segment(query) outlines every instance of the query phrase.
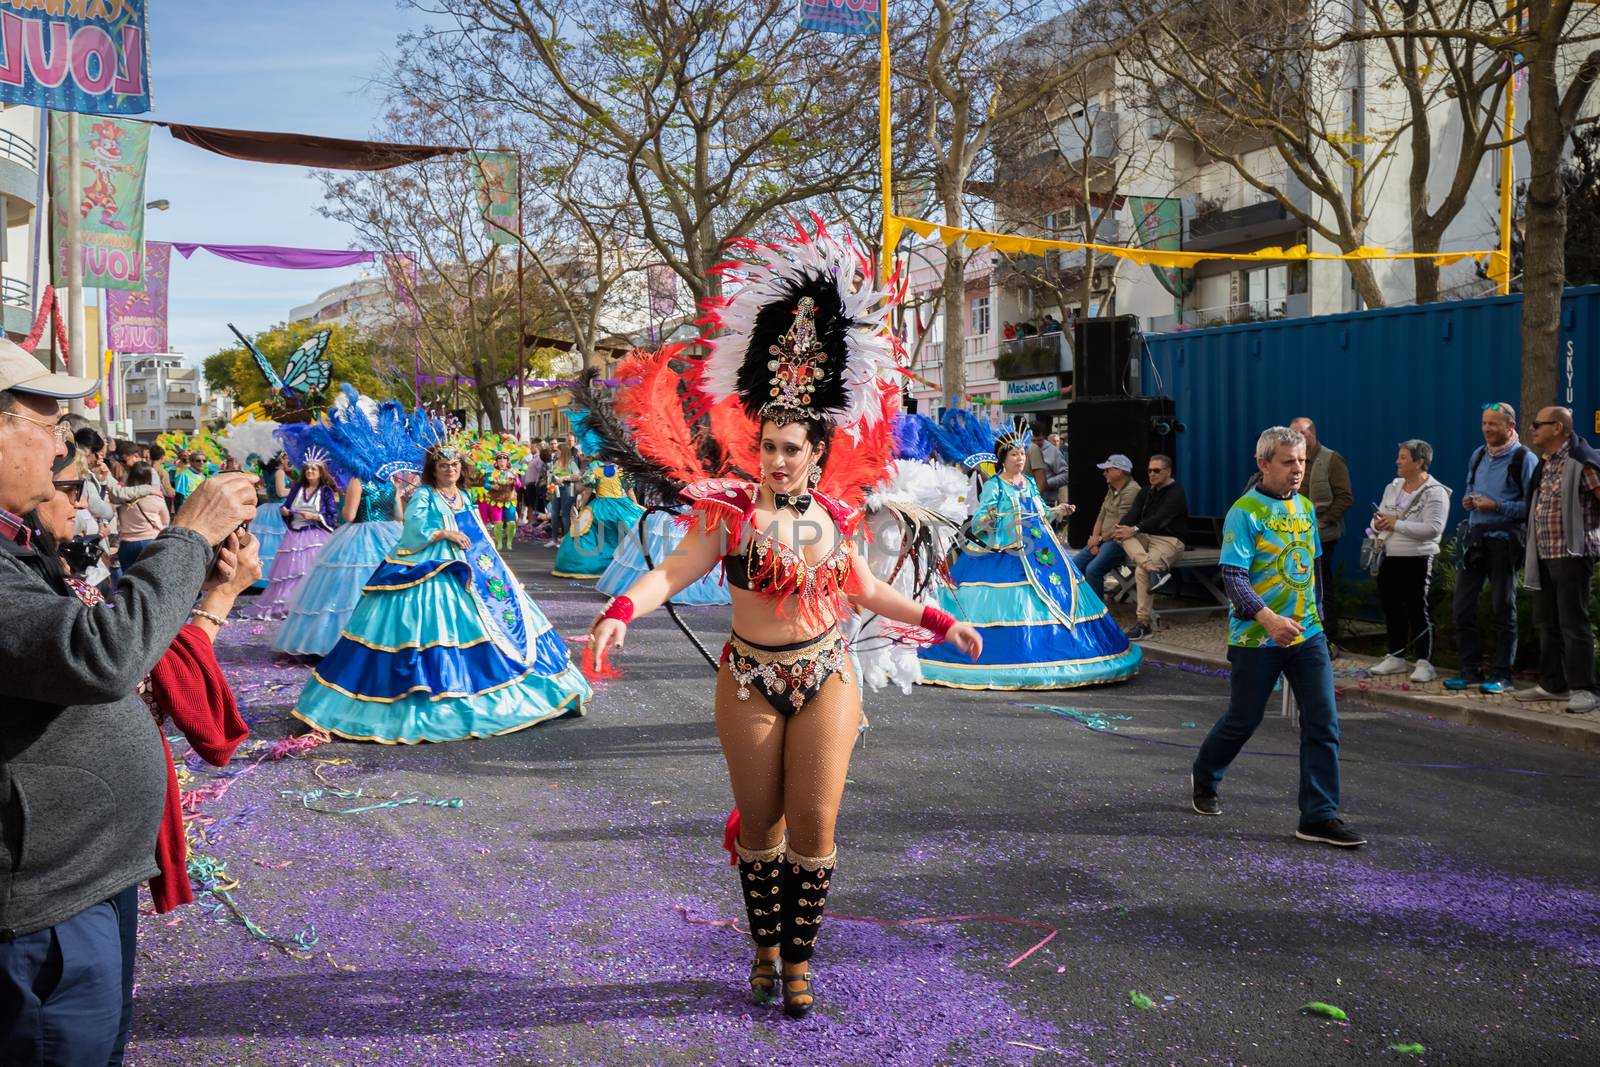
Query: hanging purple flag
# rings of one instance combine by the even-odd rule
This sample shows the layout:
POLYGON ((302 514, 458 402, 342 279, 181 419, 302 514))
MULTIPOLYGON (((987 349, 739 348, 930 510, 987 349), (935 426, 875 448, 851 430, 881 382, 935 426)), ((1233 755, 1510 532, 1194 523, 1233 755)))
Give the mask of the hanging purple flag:
POLYGON ((880 0, 800 0, 800 21, 802 28, 851 35, 877 35, 880 31, 880 0))
POLYGON ((106 295, 109 326, 108 347, 116 353, 163 353, 168 351, 168 299, 171 244, 146 241, 144 251, 144 291, 108 290, 106 295))

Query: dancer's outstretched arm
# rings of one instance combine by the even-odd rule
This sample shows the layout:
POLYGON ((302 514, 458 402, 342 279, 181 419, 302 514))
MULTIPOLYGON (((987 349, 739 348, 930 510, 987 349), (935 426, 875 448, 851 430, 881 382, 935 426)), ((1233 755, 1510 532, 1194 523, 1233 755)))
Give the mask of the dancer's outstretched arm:
POLYGON ((982 637, 970 624, 953 620, 946 613, 915 601, 873 575, 863 557, 854 554, 853 592, 848 595, 851 603, 859 609, 874 613, 884 618, 927 629, 943 640, 952 644, 975 662, 982 653, 982 637))
MULTIPOLYGON (((697 523, 662 562, 635 582, 623 596, 632 603, 631 619, 641 617, 659 608, 678 592, 704 577, 718 562, 722 553, 723 536, 719 528, 706 529, 697 523)), ((624 648, 626 620, 602 615, 591 629, 593 650, 597 661, 609 647, 624 648)))

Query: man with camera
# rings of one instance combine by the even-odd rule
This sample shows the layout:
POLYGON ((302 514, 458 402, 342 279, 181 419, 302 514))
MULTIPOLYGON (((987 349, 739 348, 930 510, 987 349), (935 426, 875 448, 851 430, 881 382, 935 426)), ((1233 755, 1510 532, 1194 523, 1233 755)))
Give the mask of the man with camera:
POLYGON ((0 590, 9 624, 0 628, 0 859, 0 1063, 104 1063, 117 1040, 123 1000, 123 962, 115 896, 156 874, 155 841, 167 790, 162 737, 135 690, 189 619, 201 590, 233 574, 240 529, 254 516, 256 495, 251 477, 241 474, 209 479, 129 570, 116 593, 100 606, 85 605, 38 555, 23 515, 54 497, 53 462, 66 451, 60 401, 90 394, 95 382, 47 371, 33 356, 8 340, 0 340, 0 590))

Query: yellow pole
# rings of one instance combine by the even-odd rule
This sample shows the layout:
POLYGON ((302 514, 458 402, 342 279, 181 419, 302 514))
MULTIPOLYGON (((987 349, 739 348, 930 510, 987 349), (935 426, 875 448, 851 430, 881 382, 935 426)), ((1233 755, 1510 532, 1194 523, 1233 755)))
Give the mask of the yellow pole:
POLYGON ((894 216, 892 193, 892 153, 891 136, 892 114, 890 85, 891 63, 889 40, 889 0, 880 0, 880 40, 879 108, 880 162, 882 197, 882 237, 883 243, 881 269, 882 280, 885 284, 893 273, 895 248, 903 226, 894 216))
MULTIPOLYGON (((1514 181, 1514 162, 1512 146, 1508 143, 1501 150, 1500 168, 1501 174, 1499 232, 1499 253, 1495 258, 1497 289, 1502 296, 1511 292, 1511 232, 1513 207, 1512 196, 1514 181)), ((1503 125, 1503 139, 1509 142, 1514 133, 1516 76, 1514 70, 1507 86, 1503 125)), ((1508 20, 1508 28, 1515 34, 1518 18, 1514 13, 1508 20)))

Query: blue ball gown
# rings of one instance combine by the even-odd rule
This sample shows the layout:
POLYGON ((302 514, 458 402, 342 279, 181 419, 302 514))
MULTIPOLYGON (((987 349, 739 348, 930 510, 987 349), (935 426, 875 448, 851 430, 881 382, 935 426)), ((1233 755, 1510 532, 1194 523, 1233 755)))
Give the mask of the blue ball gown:
POLYGON ((249 527, 250 534, 259 542, 259 556, 263 576, 255 582, 252 588, 263 589, 267 587, 273 559, 287 530, 280 512, 286 498, 274 496, 271 480, 266 479, 267 499, 259 505, 256 514, 249 527))
MULTIPOLYGON (((637 524, 625 533, 613 559, 597 583, 597 589, 610 597, 622 594, 647 572, 645 554, 641 549, 637 524)), ((672 512, 658 510, 649 512, 645 520, 645 541, 651 563, 658 565, 669 556, 685 536, 686 529, 676 521, 672 512)), ((679 605, 725 605, 732 602, 724 581, 721 561, 710 572, 672 597, 672 603, 679 605)))
POLYGON ((616 468, 595 463, 584 480, 594 488, 594 495, 584 509, 592 513, 592 521, 583 536, 576 533, 579 512, 574 514, 573 523, 559 547, 552 572, 552 576, 588 580, 598 579, 611 563, 627 531, 633 529, 644 510, 628 496, 616 468))
POLYGON ((570 712, 581 713, 593 693, 560 638, 498 554, 467 492, 452 501, 424 486, 409 501, 402 538, 372 576, 338 643, 314 670, 293 713, 312 726, 351 739, 395 743, 442 742, 509 733, 570 712), (439 530, 459 530, 470 538, 467 551, 430 537, 439 530))
POLYGON ((356 520, 340 527, 317 555, 311 571, 298 584, 288 606, 289 614, 272 644, 275 651, 289 655, 324 656, 333 648, 360 600, 365 584, 400 538, 404 525, 395 519, 396 492, 391 482, 361 483, 360 510, 356 520))
POLYGON ((938 589, 939 607, 976 627, 983 638, 983 654, 975 664, 947 642, 920 651, 923 682, 959 688, 1008 690, 1069 688, 1124 680, 1138 673, 1143 650, 1129 641, 1058 542, 1044 513, 1046 508, 1032 479, 1014 487, 997 475, 985 482, 972 525, 981 546, 965 542, 950 571, 955 587, 938 589))

